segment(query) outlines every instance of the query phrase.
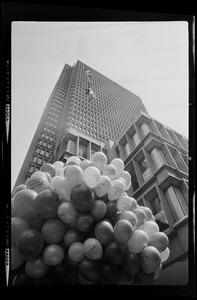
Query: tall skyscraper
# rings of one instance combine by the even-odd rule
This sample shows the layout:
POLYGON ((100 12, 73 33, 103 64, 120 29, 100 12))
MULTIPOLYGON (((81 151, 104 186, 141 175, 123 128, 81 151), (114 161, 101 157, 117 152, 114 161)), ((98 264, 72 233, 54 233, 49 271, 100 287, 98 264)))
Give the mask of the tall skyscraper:
POLYGON ((103 75, 78 60, 72 67, 66 64, 63 69, 55 86, 47 103, 28 151, 21 169, 17 178, 15 186, 26 182, 26 180, 34 171, 38 170, 43 163, 50 161, 58 145, 63 138, 70 127, 83 133, 104 144, 108 139, 115 141, 126 127, 130 124, 136 113, 140 111, 147 112, 140 98, 103 75))

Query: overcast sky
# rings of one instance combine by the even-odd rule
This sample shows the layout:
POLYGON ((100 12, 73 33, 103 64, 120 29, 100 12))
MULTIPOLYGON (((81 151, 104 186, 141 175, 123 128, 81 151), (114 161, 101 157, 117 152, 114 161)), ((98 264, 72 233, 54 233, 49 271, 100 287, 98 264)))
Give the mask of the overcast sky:
POLYGON ((188 22, 166 22, 12 22, 12 29, 12 128, 11 161, 12 187, 13 187, 31 142, 41 116, 52 90, 63 68, 65 63, 72 65, 79 60, 139 96, 142 100, 150 115, 154 118, 188 138, 188 22))

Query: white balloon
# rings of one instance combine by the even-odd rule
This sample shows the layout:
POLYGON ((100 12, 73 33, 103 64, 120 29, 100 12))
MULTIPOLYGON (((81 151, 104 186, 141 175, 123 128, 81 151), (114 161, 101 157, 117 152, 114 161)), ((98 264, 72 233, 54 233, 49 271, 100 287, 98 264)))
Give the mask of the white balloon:
POLYGON ((96 154, 95 152, 91 158, 91 162, 92 160, 93 165, 101 171, 102 171, 105 166, 107 163, 107 159, 106 155, 102 152, 96 152, 96 154))
POLYGON ((14 196, 17 195, 15 194, 22 190, 27 188, 26 185, 27 184, 20 184, 16 186, 13 192, 14 196))
POLYGON ((140 230, 135 230, 132 235, 129 241, 128 242, 128 246, 129 252, 135 253, 139 253, 146 247, 147 247, 149 239, 147 234, 144 231, 140 230))
POLYGON ((130 184, 129 183, 131 182, 131 176, 129 172, 124 170, 123 170, 119 176, 120 177, 124 178, 126 182, 126 186, 130 184))
POLYGON ((59 176, 62 176, 66 178, 66 174, 67 170, 70 165, 63 165, 65 166, 61 169, 63 170, 60 170, 60 172, 59 176))
POLYGON ((86 168, 83 174, 83 179, 86 184, 91 188, 95 188, 98 184, 100 181, 100 176, 101 178, 100 171, 95 166, 91 166, 87 168, 86 168))
POLYGON ((55 161, 53 164, 56 170, 56 176, 60 176, 61 172, 63 168, 64 164, 62 161, 55 161))
MULTIPOLYGON (((126 187, 126 180, 124 178, 120 177, 117 178, 120 179, 122 182, 123 180, 123 182, 126 187)), ((124 190, 125 190, 125 189, 124 188, 124 190)))
POLYGON ((50 184, 50 188, 55 192, 61 197, 62 201, 70 201, 71 187, 71 186, 68 181, 64 177, 60 176, 54 176, 56 177, 52 177, 50 184))
POLYGON ((169 243, 169 239, 167 235, 163 232, 159 232, 161 231, 155 233, 150 237, 149 241, 149 245, 152 246, 153 246, 158 249, 160 253, 162 252, 168 247, 169 243))
POLYGON ((152 217, 152 212, 150 208, 143 206, 139 206, 140 209, 144 210, 145 214, 146 214, 146 218, 145 221, 150 221, 152 217))
POLYGON ((49 188, 49 182, 47 177, 38 175, 39 176, 34 176, 30 177, 28 181, 26 187, 27 185, 27 189, 29 189, 33 190, 38 193, 40 193, 40 192, 49 188))
POLYGON ((93 166, 92 162, 90 160, 84 159, 86 160, 82 160, 79 165, 82 169, 84 171, 87 167, 92 166, 93 166))
POLYGON ((128 191, 131 186, 131 180, 128 185, 125 186, 125 191, 128 191))
POLYGON ((101 258, 103 253, 103 249, 101 244, 98 239, 93 238, 89 238, 87 239, 86 239, 83 245, 83 251, 85 255, 86 256, 91 259, 93 260, 97 260, 101 258))
POLYGON ((108 176, 102 175, 100 177, 100 181, 96 187, 95 188, 95 192, 98 197, 101 197, 108 193, 111 188, 112 184, 110 178, 108 176))
POLYGON ((159 232, 159 226, 157 225, 158 224, 152 221, 146 221, 141 228, 141 230, 145 231, 149 237, 150 238, 154 233, 159 232))
POLYGON ((116 200, 120 198, 124 192, 125 184, 120 179, 116 179, 112 181, 112 184, 111 188, 108 193, 108 197, 109 201, 111 201, 116 200))
POLYGON ((111 162, 111 164, 112 164, 116 167, 117 171, 117 176, 121 176, 120 175, 124 169, 124 163, 122 159, 118 158, 114 158, 111 162))
POLYGON ((79 184, 82 183, 83 179, 83 172, 81 168, 77 165, 70 165, 66 171, 66 178, 68 182, 69 182, 72 187, 74 187, 79 184))
POLYGON ((128 220, 131 224, 133 226, 133 230, 135 230, 137 225, 137 218, 136 216, 132 211, 129 210, 121 212, 121 214, 119 216, 119 220, 124 219, 124 220, 128 220))
POLYGON ((168 247, 166 249, 160 253, 161 259, 162 264, 164 262, 168 260, 166 259, 168 259, 170 255, 170 251, 168 247))
POLYGON ((136 208, 133 210, 132 209, 133 213, 137 216, 137 222, 138 220, 137 224, 137 227, 139 227, 145 223, 146 216, 145 212, 141 209, 139 209, 138 207, 136 208))
POLYGON ((117 171, 115 166, 111 164, 106 165, 103 169, 102 174, 108 176, 111 180, 115 180, 113 179, 117 178, 117 171))
POLYGON ((118 200, 117 203, 117 208, 121 211, 125 211, 130 210, 130 211, 136 208, 137 208, 137 203, 135 199, 131 197, 122 195, 118 200))
POLYGON ((43 172, 41 171, 37 171, 33 173, 30 178, 35 177, 43 177, 47 178, 47 175, 43 172))
POLYGON ((81 162, 81 159, 79 157, 75 156, 72 156, 68 158, 66 163, 68 164, 70 162, 75 162, 78 166, 81 162))

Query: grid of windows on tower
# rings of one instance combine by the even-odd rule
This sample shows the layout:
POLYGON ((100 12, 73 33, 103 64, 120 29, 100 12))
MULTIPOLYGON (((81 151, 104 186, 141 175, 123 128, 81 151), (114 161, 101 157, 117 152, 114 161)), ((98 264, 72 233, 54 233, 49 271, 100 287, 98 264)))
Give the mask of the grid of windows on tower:
POLYGON ((70 101, 70 110, 68 114, 68 125, 72 126, 77 129, 101 140, 105 141, 109 138, 113 140, 117 139, 123 129, 128 124, 130 113, 134 114, 139 108, 140 104, 143 111, 145 109, 138 97, 118 85, 98 72, 79 62, 76 64, 76 69, 73 75, 71 89, 72 101, 70 101), (88 69, 92 75, 92 84, 98 99, 91 102, 88 101, 85 91, 85 87, 87 83, 87 77, 85 73, 85 69, 88 69))
POLYGON ((38 170, 42 164, 48 162, 53 154, 53 151, 55 147, 55 143, 57 138, 57 129, 63 113, 64 101, 63 101, 67 87, 67 81, 63 76, 68 77, 66 72, 62 72, 62 75, 57 85, 57 87, 49 108, 47 117, 43 127, 43 131, 40 136, 38 140, 38 145, 43 147, 36 147, 35 151, 32 157, 32 161, 30 164, 29 170, 26 177, 28 177, 34 172, 38 170))

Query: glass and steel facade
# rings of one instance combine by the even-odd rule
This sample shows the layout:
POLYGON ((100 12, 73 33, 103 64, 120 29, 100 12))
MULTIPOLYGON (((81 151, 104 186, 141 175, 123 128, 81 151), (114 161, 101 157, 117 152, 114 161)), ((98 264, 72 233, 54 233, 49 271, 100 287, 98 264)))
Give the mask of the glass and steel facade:
MULTIPOLYGON (((55 86, 47 103, 36 131, 17 179, 15 186, 22 183, 25 183, 27 178, 34 172, 38 170, 42 164, 51 161, 55 154, 58 146, 64 138, 70 127, 100 142, 104 143, 109 139, 115 141, 121 133, 131 121, 139 110, 147 112, 140 98, 131 92, 122 87, 105 76, 78 60, 72 67, 66 64, 63 69, 55 86), (87 92, 87 87, 91 87, 92 94, 87 92)), ((82 139, 79 145, 81 153, 85 153, 84 142, 82 139)))

